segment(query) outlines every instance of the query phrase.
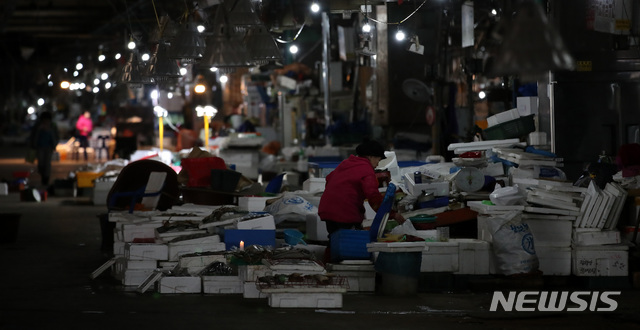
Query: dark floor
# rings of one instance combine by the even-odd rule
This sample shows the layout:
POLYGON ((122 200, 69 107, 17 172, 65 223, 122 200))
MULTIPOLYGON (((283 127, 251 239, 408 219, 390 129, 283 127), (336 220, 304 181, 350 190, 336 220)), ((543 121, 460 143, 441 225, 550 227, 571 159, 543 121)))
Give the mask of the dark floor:
MULTIPOLYGON (((14 242, 0 244, 1 269, 0 274, 0 329, 140 329, 144 328, 165 329, 181 328, 200 329, 208 328, 229 329, 344 329, 448 329, 452 328, 495 329, 519 328, 524 329, 563 328, 596 329, 640 329, 640 290, 632 288, 630 279, 596 279, 571 277, 507 280, 495 277, 455 277, 445 274, 426 274, 421 280, 419 294, 409 297, 393 297, 376 294, 345 294, 342 309, 294 309, 270 308, 265 299, 245 299, 240 295, 158 294, 150 290, 143 294, 125 288, 105 274, 93 280, 88 275, 109 259, 101 251, 101 233, 97 215, 107 212, 105 206, 93 206, 89 197, 50 197, 44 202, 21 202, 18 193, 0 196, 0 230, 6 231, 10 223, 8 214, 20 214, 18 234, 14 242), (489 312, 493 290, 539 290, 601 291, 613 288, 623 293, 615 298, 619 306, 615 312, 489 312)), ((0 178, 9 179, 13 171, 30 168, 20 158, 16 158, 17 151, 0 148, 0 178)), ((85 163, 67 162, 55 164, 55 176, 61 178, 85 163)), ((34 173, 31 178, 37 185, 38 177, 34 173)))

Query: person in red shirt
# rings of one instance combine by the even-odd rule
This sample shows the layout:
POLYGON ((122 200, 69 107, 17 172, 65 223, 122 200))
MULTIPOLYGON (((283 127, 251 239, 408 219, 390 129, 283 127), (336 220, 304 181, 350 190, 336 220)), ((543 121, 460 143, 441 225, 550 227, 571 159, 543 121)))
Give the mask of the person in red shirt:
MULTIPOLYGON (((326 178, 326 185, 320 201, 318 215, 325 223, 329 236, 334 232, 340 229, 362 229, 362 223, 365 217, 364 201, 367 200, 372 209, 377 212, 385 197, 378 190, 379 185, 375 173, 375 169, 380 161, 385 158, 383 146, 376 141, 371 140, 358 145, 356 149, 356 155, 351 155, 340 163, 326 178)), ((404 217, 399 213, 391 211, 389 216, 401 224, 405 221, 404 217)))
POLYGON ((76 123, 76 128, 77 132, 76 137, 80 143, 79 147, 83 149, 84 155, 84 161, 88 160, 87 148, 89 147, 89 137, 93 129, 93 123, 91 118, 91 114, 89 111, 85 110, 83 114, 79 116, 79 117, 76 123))

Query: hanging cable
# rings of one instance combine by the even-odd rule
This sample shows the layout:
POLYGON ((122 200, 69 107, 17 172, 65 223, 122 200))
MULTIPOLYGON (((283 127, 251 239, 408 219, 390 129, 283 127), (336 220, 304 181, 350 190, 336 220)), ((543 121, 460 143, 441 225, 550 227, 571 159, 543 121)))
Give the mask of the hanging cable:
POLYGON ((423 2, 411 13, 408 16, 401 20, 397 22, 385 22, 368 17, 366 13, 363 13, 367 18, 377 23, 389 25, 397 25, 401 24, 407 20, 417 12, 427 1, 428 0, 423 0, 423 2))
POLYGON ((154 11, 156 19, 158 26, 158 28, 161 28, 161 26, 157 11, 154 0, 152 0, 152 4, 154 11))
POLYGON ((283 40, 279 38, 275 38, 276 41, 282 43, 290 43, 296 40, 302 31, 305 26, 305 24, 304 22, 292 40, 286 41, 288 40, 283 40))

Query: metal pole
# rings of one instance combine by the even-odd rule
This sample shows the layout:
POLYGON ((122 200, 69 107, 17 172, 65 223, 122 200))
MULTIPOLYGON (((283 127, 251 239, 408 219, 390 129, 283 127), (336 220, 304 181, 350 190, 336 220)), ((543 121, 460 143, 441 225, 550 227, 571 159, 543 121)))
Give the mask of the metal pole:
MULTIPOLYGON (((327 12, 322 12, 322 33, 323 49, 322 56, 323 54, 322 67, 322 84, 324 91, 324 108, 325 130, 326 131, 331 123, 330 98, 330 60, 330 21, 327 12)), ((330 144, 329 137, 325 134, 326 143, 330 144)))

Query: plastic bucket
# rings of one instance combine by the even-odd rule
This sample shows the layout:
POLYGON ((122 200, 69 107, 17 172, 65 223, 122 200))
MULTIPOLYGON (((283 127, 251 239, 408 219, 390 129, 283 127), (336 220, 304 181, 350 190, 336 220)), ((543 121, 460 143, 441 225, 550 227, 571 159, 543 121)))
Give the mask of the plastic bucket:
POLYGON ((0 244, 15 243, 17 238, 19 225, 19 221, 21 217, 21 214, 13 213, 0 213, 0 223, 2 226, 2 230, 0 230, 0 244))
POLYGON ((302 239, 304 235, 303 233, 297 230, 293 229, 285 229, 284 232, 284 238, 286 243, 293 246, 298 244, 299 243, 303 243, 301 244, 307 245, 307 243, 302 239))

